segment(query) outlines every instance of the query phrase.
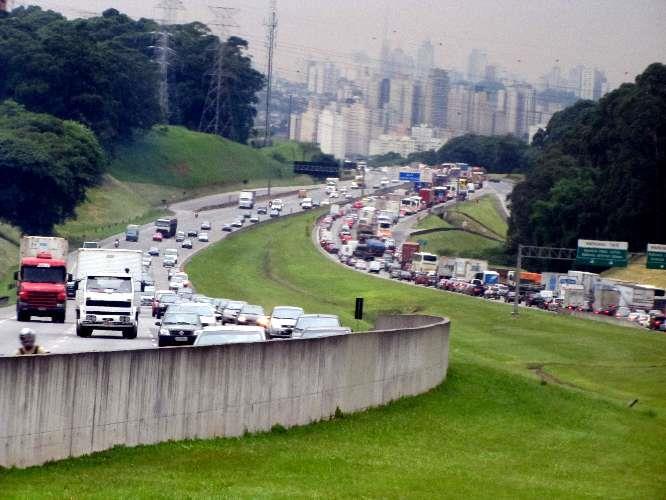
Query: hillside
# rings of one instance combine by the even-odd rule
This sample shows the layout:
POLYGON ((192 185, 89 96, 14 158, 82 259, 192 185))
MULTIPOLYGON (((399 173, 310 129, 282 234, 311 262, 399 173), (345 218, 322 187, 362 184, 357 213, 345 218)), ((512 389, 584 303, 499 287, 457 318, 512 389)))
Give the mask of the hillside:
POLYGON ((293 178, 292 167, 288 161, 279 162, 269 153, 278 152, 287 160, 297 155, 300 148, 296 143, 289 143, 276 149, 272 149, 266 154, 259 150, 212 135, 196 132, 180 127, 157 127, 129 145, 119 147, 115 157, 110 166, 109 173, 120 181, 127 182, 155 184, 177 188, 187 189, 218 186, 236 185, 267 178, 270 173, 276 181, 286 181, 293 178), (291 154, 285 154, 288 150, 291 154))
POLYGON ((87 200, 77 208, 76 217, 56 227, 56 233, 76 244, 85 240, 98 240, 123 231, 126 225, 132 223, 145 223, 166 212, 165 204, 210 193, 265 185, 269 170, 273 176, 272 185, 308 184, 313 181, 307 176, 293 176, 291 162, 295 159, 307 159, 318 150, 290 141, 277 144, 273 147, 259 150, 215 136, 192 131, 181 127, 159 127, 130 144, 119 148, 102 185, 88 190, 87 200))
POLYGON ((13 272, 17 269, 18 255, 18 246, 20 235, 18 231, 13 227, 6 224, 0 223, 0 298, 5 296, 9 298, 9 303, 14 303, 16 297, 13 289, 8 288, 13 282, 13 272))

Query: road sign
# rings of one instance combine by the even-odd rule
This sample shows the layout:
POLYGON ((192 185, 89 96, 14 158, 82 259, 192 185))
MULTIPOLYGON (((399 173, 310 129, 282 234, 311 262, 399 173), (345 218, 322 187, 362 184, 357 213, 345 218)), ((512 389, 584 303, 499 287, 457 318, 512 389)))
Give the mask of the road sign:
POLYGON ((414 182, 420 182, 421 176, 420 172, 402 171, 400 172, 399 173, 399 181, 414 182))
POLYGON ((628 260, 628 243, 624 242, 585 240, 578 240, 578 246, 576 258, 576 263, 602 267, 626 267, 628 260))
POLYGON ((647 263, 646 267, 649 269, 659 269, 663 270, 666 269, 666 245, 662 244, 647 244, 647 263))

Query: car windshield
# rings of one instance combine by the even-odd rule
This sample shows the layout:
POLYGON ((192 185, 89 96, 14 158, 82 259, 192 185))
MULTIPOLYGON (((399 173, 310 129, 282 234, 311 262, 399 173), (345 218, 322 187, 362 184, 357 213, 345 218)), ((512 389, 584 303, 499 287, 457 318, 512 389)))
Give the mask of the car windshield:
POLYGON ((435 262, 437 261, 437 257, 433 255, 423 255, 423 261, 428 262, 435 262))
POLYGON ((164 295, 160 296, 159 300, 161 303, 165 303, 169 304, 170 303, 174 303, 178 297, 174 294, 170 294, 168 295, 164 295))
POLYGON ((219 345, 231 343, 259 342, 264 340, 260 332, 254 332, 227 331, 223 332, 206 332, 197 340, 197 345, 201 346, 214 345, 219 345))
POLYGON ((243 308, 244 304, 243 302, 229 302, 226 307, 226 309, 235 310, 240 310, 243 308))
POLYGON ((195 303, 191 304, 183 305, 181 309, 186 310, 189 312, 193 312, 199 315, 204 316, 211 316, 215 314, 214 309, 211 305, 202 303, 195 303))
POLYGON ((296 328, 300 329, 304 329, 318 327, 335 327, 340 326, 338 318, 334 316, 330 316, 305 317, 301 316, 296 324, 296 328))
POLYGON ((273 313, 273 317, 277 319, 298 319, 303 313, 302 309, 290 308, 276 308, 273 313))
POLYGON ((199 322, 197 314, 192 313, 172 312, 168 312, 164 317, 162 323, 164 325, 197 325, 199 322))
POLYGON ((122 293, 130 293, 132 290, 131 281, 131 277, 114 277, 92 276, 87 278, 87 290, 93 292, 103 292, 107 290, 111 290, 122 293))
POLYGON ((22 268, 22 280, 26 282, 45 283, 63 283, 65 280, 65 267, 37 267, 27 266, 22 268))
POLYGON ((241 310, 242 315, 243 314, 262 315, 264 314, 263 308, 261 306, 251 305, 245 305, 241 310))

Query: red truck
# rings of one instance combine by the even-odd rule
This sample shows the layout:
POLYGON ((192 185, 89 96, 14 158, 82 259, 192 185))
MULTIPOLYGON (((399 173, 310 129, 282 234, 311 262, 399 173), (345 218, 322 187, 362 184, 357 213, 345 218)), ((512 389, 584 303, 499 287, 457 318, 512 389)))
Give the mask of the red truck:
POLYGON ((51 317, 53 322, 64 323, 65 319, 67 298, 66 293, 66 281, 71 276, 67 274, 67 263, 68 243, 63 238, 31 236, 26 236, 21 239, 20 246, 20 270, 14 275, 17 282, 17 297, 16 312, 18 321, 30 321, 32 316, 51 317))
POLYGON ((419 252, 420 248, 419 243, 415 242, 403 242, 401 249, 401 260, 403 267, 407 263, 411 262, 413 254, 419 252))
POLYGON ((433 204, 434 199, 433 194, 433 190, 429 188, 421 188, 419 191, 419 197, 421 198, 422 204, 426 207, 431 207, 433 204))

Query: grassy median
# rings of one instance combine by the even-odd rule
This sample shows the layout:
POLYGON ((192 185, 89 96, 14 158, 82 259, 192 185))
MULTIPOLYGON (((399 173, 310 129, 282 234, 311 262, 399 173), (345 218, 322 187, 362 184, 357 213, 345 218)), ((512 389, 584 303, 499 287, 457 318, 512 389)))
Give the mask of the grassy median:
POLYGON ((366 297, 367 327, 380 312, 424 312, 445 315, 452 319, 451 364, 448 381, 431 392, 370 411, 308 426, 242 438, 173 443, 112 451, 22 471, 0 471, 0 491, 18 498, 37 496, 76 497, 310 497, 453 497, 570 498, 574 497, 663 498, 666 459, 666 337, 642 331, 529 311, 513 319, 504 305, 378 279, 356 273, 327 260, 313 246, 309 235, 313 214, 276 221, 236 235, 200 254, 187 268, 199 290, 207 294, 248 300, 269 307, 278 304, 303 305, 308 312, 338 312, 346 324, 356 327, 352 317, 355 296, 366 297), (632 399, 640 400, 632 409, 626 405, 632 399))

